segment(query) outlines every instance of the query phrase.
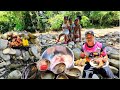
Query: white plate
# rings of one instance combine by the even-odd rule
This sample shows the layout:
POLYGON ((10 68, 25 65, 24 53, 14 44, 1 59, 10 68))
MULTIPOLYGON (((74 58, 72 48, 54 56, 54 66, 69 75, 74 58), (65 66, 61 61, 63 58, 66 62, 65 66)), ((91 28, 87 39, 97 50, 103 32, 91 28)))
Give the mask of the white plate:
MULTIPOLYGON (((90 65, 96 68, 98 67, 98 65, 93 63, 91 59, 90 61, 90 65)), ((104 65, 103 67, 102 65, 103 68, 108 66, 109 64, 108 60, 104 65)))

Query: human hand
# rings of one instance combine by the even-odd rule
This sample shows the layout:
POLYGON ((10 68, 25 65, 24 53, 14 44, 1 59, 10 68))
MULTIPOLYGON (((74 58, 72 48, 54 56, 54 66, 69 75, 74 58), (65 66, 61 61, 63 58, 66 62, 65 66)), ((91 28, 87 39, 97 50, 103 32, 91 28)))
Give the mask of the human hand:
POLYGON ((85 58, 85 53, 83 52, 81 52, 80 55, 81 58, 85 58))
POLYGON ((94 60, 98 65, 96 68, 100 68, 104 65, 103 61, 103 57, 100 57, 94 60))

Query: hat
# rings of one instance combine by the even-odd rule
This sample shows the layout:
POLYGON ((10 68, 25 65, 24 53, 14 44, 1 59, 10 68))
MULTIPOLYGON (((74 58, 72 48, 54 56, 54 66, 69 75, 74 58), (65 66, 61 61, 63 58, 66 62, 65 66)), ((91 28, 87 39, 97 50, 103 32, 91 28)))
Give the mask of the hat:
POLYGON ((94 32, 91 30, 85 32, 85 36, 88 34, 90 34, 94 36, 94 32))

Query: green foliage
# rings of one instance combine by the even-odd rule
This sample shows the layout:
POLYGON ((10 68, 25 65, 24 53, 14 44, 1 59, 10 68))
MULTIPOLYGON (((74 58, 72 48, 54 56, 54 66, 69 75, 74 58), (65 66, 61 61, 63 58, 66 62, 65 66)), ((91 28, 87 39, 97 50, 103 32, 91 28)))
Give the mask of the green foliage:
POLYGON ((35 32, 36 30, 40 30, 38 31, 43 32, 47 30, 61 30, 61 26, 63 22, 63 17, 66 16, 71 17, 74 22, 75 19, 77 15, 82 16, 81 22, 80 23, 82 24, 83 28, 93 27, 97 27, 101 28, 102 27, 119 26, 120 12, 120 11, 0 11, 0 32, 5 32, 13 30, 19 31, 26 30, 31 32, 35 32))
POLYGON ((63 24, 63 19, 64 15, 63 14, 59 14, 54 17, 49 19, 48 18, 48 23, 50 23, 51 27, 49 28, 55 30, 58 29, 58 31, 61 27, 62 22, 63 24))
POLYGON ((90 21, 88 17, 86 16, 82 16, 81 23, 83 27, 91 26, 93 24, 91 23, 90 22, 90 21))

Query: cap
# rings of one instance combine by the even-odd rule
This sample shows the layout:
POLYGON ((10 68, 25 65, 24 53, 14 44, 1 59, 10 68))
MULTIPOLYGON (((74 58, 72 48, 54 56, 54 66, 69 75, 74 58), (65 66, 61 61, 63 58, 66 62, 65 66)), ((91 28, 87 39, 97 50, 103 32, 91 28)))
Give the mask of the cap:
POLYGON ((91 30, 85 32, 85 36, 88 34, 90 34, 94 36, 94 32, 91 30))

